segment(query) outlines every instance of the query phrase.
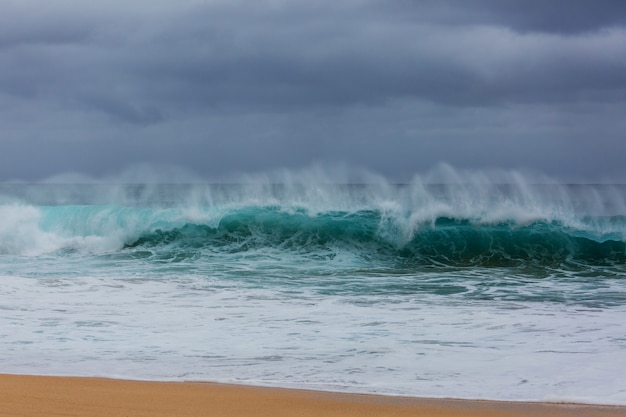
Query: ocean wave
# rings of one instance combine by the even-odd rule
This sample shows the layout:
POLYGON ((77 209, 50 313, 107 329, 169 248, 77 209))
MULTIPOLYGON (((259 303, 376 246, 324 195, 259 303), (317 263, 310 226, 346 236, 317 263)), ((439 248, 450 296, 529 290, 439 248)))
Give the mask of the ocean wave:
POLYGON ((418 222, 410 221, 411 216, 394 217, 382 210, 332 211, 312 214, 304 209, 275 206, 222 209, 208 208, 193 212, 177 208, 150 208, 115 206, 0 206, 3 220, 0 224, 0 252, 29 255, 62 251, 93 253, 125 251, 142 248, 153 251, 184 250, 191 256, 205 251, 213 253, 238 253, 268 248, 293 254, 312 254, 316 252, 348 252, 360 257, 410 265, 438 264, 456 266, 515 266, 523 263, 556 264, 567 262, 590 264, 620 264, 626 262, 626 245, 623 240, 626 218, 618 216, 579 219, 577 228, 556 220, 543 219, 521 224, 513 220, 489 222, 473 219, 443 216, 433 220, 418 222))
POLYGON ((210 253, 238 253, 270 249, 275 252, 312 256, 316 253, 335 254, 346 253, 369 261, 410 267, 420 265, 475 266, 515 266, 525 264, 558 265, 562 263, 589 265, 625 264, 626 216, 626 189, 620 186, 533 184, 520 177, 511 177, 506 184, 470 176, 457 178, 447 183, 434 183, 431 179, 419 178, 408 184, 394 185, 383 181, 352 185, 327 183, 324 178, 294 177, 277 184, 271 178, 256 183, 217 185, 185 184, 81 185, 38 185, 4 188, 0 202, 0 253, 33 256, 49 253, 77 253, 81 254, 126 253, 142 249, 161 254, 174 250, 190 257, 210 253))
POLYGON ((594 265, 605 264, 622 264, 626 262, 626 245, 623 241, 595 236, 589 233, 570 229, 556 222, 535 222, 521 227, 511 223, 476 224, 467 219, 439 218, 432 224, 421 224, 411 231, 409 240, 400 224, 384 219, 380 212, 371 211, 354 213, 327 213, 310 217, 303 213, 286 213, 270 209, 247 209, 224 216, 216 226, 190 223, 171 228, 158 228, 145 232, 125 245, 125 249, 136 248, 174 247, 187 250, 191 253, 203 250, 230 252, 245 252, 266 248, 305 254, 328 251, 346 251, 365 258, 408 265, 491 266, 517 266, 524 263, 552 265, 568 262, 594 265))

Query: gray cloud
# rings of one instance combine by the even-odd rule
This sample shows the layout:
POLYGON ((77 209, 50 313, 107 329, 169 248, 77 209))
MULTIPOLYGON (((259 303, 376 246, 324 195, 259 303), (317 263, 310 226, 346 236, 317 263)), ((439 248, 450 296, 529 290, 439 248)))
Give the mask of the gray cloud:
POLYGON ((506 27, 519 32, 537 32, 571 34, 596 31, 609 27, 618 27, 626 24, 626 4, 619 0, 556 0, 548 2, 539 0, 512 0, 508 1, 494 0, 475 0, 471 1, 455 0, 428 0, 424 1, 402 0, 394 0, 394 7, 380 4, 377 9, 383 13, 390 11, 412 21, 449 25, 480 25, 506 27))
POLYGON ((64 170, 104 172, 137 162, 176 163, 207 173, 284 166, 299 166, 319 160, 347 161, 399 177, 409 177, 418 168, 444 160, 460 165, 525 166, 578 177, 626 173, 614 156, 625 147, 618 139, 625 128, 620 116, 626 109, 626 3, 619 1, 460 1, 371 1, 355 0, 308 2, 258 1, 188 1, 173 6, 170 2, 91 4, 69 2, 64 9, 43 2, 11 3, 0 16, 0 113, 5 138, 0 144, 2 178, 39 176, 64 170), (33 163, 24 158, 35 143, 46 154, 33 163), (562 146, 573 155, 554 156, 562 146))
POLYGON ((619 0, 602 0, 598 1, 582 0, 560 0, 544 2, 538 0, 505 2, 494 0, 487 0, 482 3, 482 13, 487 24, 502 24, 523 31, 541 31, 551 33, 560 33, 571 34, 601 30, 608 27, 616 27, 623 26, 626 22, 626 4, 619 0))
POLYGON ((158 87, 154 92, 182 102, 210 105, 274 106, 345 105, 360 103, 380 103, 390 98, 413 97, 449 104, 470 105, 498 104, 509 101, 566 101, 586 95, 602 99, 602 95, 614 96, 616 87, 623 88, 626 83, 623 54, 626 31, 618 28, 596 33, 568 36, 540 33, 520 34, 503 25, 491 27, 468 25, 451 29, 431 23, 388 17, 384 21, 369 7, 357 7, 332 15, 311 15, 288 8, 267 18, 267 12, 253 13, 257 20, 250 23, 250 10, 215 15, 212 9, 196 11, 185 27, 160 34, 169 42, 180 47, 169 59, 157 59, 162 53, 162 42, 144 44, 146 61, 137 63, 144 73, 150 71, 158 87))

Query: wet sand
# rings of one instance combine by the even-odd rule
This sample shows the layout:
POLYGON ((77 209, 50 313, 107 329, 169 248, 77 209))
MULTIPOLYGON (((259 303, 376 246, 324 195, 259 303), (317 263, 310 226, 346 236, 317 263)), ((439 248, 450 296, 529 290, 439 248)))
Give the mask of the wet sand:
POLYGON ((475 417, 513 417, 517 416, 556 417, 601 417, 626 416, 626 407, 565 404, 436 399, 351 394, 206 383, 190 383, 144 382, 94 378, 57 377, 13 375, 0 375, 0 417, 45 416, 118 417, 142 416, 151 417, 221 416, 236 417, 265 416, 280 417, 331 416, 354 417, 382 416, 475 417))

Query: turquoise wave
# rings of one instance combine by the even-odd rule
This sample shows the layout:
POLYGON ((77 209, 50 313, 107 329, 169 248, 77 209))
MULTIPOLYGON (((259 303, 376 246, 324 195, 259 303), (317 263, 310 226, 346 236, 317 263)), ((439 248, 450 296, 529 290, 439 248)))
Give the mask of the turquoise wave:
POLYGON ((462 218, 442 217, 408 227, 402 219, 389 218, 382 211, 370 210, 351 212, 334 211, 310 215, 304 210, 286 211, 278 207, 249 207, 235 210, 224 215, 212 224, 189 222, 172 222, 150 227, 125 243, 123 250, 142 248, 154 250, 185 250, 191 255, 203 251, 231 253, 240 253, 269 248, 280 251, 305 254, 336 252, 348 252, 369 260, 377 260, 407 267, 428 265, 497 267, 530 264, 552 266, 568 263, 583 265, 613 265, 626 264, 626 244, 616 230, 616 225, 624 224, 624 218, 615 216, 601 219, 586 219, 586 223, 594 226, 611 224, 613 232, 601 233, 592 229, 576 229, 556 221, 535 221, 522 226, 512 222, 484 223, 462 218))
POLYGON ((0 187, 0 254, 27 256, 53 253, 144 255, 149 259, 196 259, 224 254, 278 256, 276 263, 297 258, 280 258, 281 254, 303 256, 309 259, 343 259, 349 264, 411 270, 424 267, 513 267, 526 265, 583 269, 587 266, 608 265, 622 272, 626 263, 626 187, 614 185, 534 185, 517 176, 505 185, 478 178, 463 178, 451 184, 431 184, 419 179, 409 184, 393 185, 385 182, 369 184, 339 185, 297 176, 279 185, 269 182, 234 185, 40 185, 0 187))

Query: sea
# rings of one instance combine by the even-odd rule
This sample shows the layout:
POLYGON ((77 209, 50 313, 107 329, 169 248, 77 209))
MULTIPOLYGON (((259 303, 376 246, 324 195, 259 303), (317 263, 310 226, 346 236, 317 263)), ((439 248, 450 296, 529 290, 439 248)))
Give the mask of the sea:
POLYGON ((422 174, 400 185, 376 175, 327 173, 323 170, 283 172, 278 175, 242 175, 223 183, 142 178, 110 178, 73 183, 56 181, 0 183, 0 373, 87 376, 166 381, 205 381, 308 389, 410 396, 626 404, 626 186, 617 184, 570 184, 514 172, 460 172, 447 167, 442 175, 422 174))

